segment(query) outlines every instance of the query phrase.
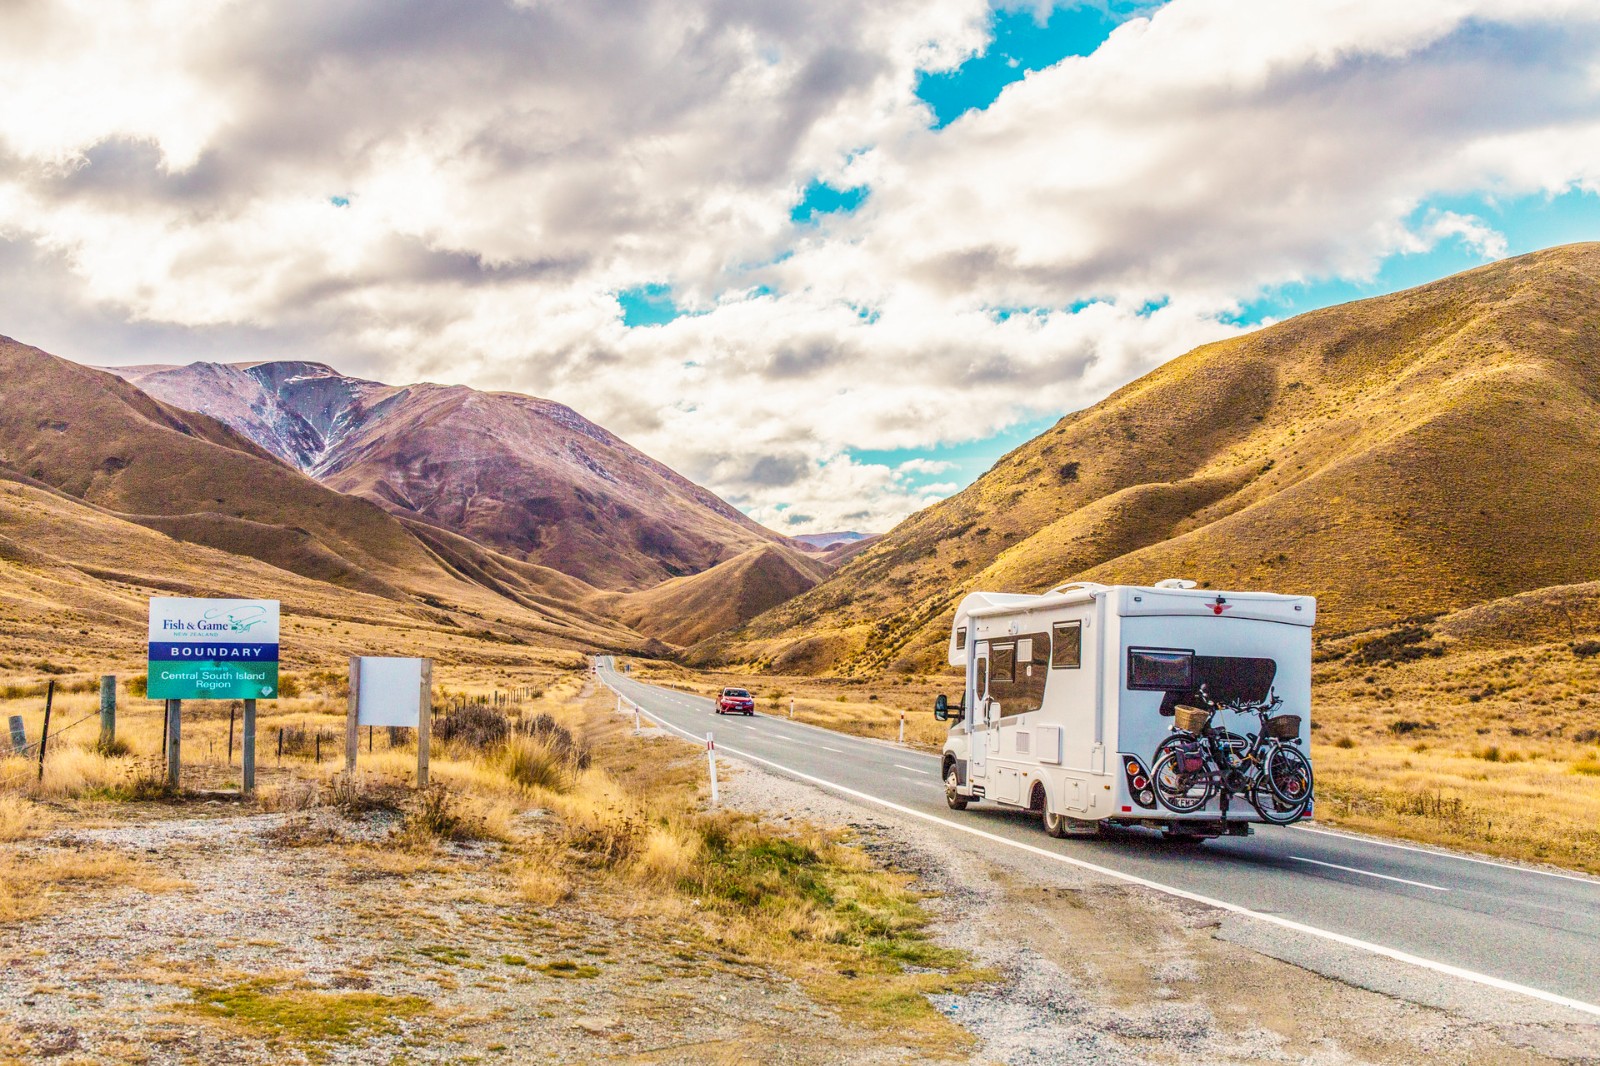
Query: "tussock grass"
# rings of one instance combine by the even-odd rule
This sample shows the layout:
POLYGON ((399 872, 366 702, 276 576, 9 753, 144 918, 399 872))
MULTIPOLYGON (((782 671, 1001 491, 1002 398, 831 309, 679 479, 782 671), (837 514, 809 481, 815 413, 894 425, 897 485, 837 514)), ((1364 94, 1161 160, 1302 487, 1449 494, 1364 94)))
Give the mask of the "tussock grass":
POLYGON ((42 820, 37 805, 21 796, 0 794, 0 842, 10 842, 20 840, 30 836, 42 820))

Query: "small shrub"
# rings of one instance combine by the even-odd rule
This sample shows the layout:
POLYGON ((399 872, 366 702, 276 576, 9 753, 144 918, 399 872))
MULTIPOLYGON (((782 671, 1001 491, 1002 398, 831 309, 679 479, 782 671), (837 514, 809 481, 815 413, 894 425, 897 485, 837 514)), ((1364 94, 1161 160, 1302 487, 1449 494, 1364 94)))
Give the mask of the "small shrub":
POLYGON ((465 746, 478 751, 487 751, 504 742, 511 731, 511 723, 506 715, 488 704, 469 704, 441 718, 433 724, 433 736, 443 742, 465 746))
POLYGON ((1354 661, 1375 665, 1413 661, 1429 657, 1441 657, 1444 653, 1443 646, 1427 642, 1432 638, 1432 632, 1420 626, 1403 626, 1400 628, 1368 641, 1355 650, 1353 657, 1354 661))
POLYGON ((1334 747, 1347 750, 1352 749, 1356 746, 1354 740, 1347 736, 1336 739, 1333 743, 1334 747))
POLYGON ((1490 745, 1480 749, 1474 753, 1475 757, 1484 761, 1491 762, 1500 762, 1502 758, 1502 753, 1500 748, 1496 745, 1490 745))
POLYGON ((1588 776, 1600 776, 1600 759, 1593 757, 1586 757, 1572 764, 1571 771, 1577 774, 1588 776))
POLYGON ((108 741, 103 735, 96 739, 92 749, 97 754, 107 758, 119 758, 127 756, 131 753, 131 748, 126 742, 120 739, 108 741))
POLYGON ((1389 724, 1388 731, 1397 736, 1403 736, 1421 730, 1434 728, 1431 724, 1405 719, 1401 719, 1389 724))
POLYGON ((1600 641, 1592 640, 1588 640, 1574 644, 1572 648, 1574 655, 1580 658, 1585 658, 1592 657, 1600 653, 1600 641))
POLYGON ((407 811, 399 836, 403 843, 415 845, 437 841, 459 841, 483 839, 486 829, 481 819, 463 809, 458 799, 441 784, 434 784, 418 793, 407 811))
POLYGON ((376 811, 398 811, 402 809, 407 791, 403 786, 366 777, 359 774, 341 773, 333 777, 319 798, 321 803, 337 810, 349 818, 376 811))

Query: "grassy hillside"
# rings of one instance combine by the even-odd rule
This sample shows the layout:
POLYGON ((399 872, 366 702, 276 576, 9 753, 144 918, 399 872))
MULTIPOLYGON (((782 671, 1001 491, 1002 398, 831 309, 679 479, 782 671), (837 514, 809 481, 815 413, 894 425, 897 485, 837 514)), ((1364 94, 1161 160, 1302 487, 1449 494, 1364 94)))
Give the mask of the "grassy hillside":
POLYGON ((604 595, 591 601, 595 608, 616 618, 637 631, 678 646, 687 645, 738 626, 773 607, 787 601, 824 580, 832 568, 829 554, 814 555, 775 544, 754 548, 699 574, 673 579, 645 591, 622 595, 604 595))
MULTIPOLYGON (((47 632, 53 617, 83 617, 94 649, 142 640, 142 625, 123 635, 119 624, 143 615, 148 594, 277 596, 292 611, 383 626, 427 624, 443 635, 473 633, 498 641, 561 647, 648 647, 638 635, 575 605, 594 591, 579 582, 434 531, 420 536, 381 508, 318 485, 219 423, 163 405, 121 379, 0 338, 0 484, 0 599, 47 632), (115 620, 118 636, 101 636, 98 626, 115 620)), ((1 656, 26 636, 0 632, 1 656)))
POLYGON ((1254 588, 1319 596, 1322 634, 1362 629, 1412 615, 1448 611, 1538 588, 1585 582, 1600 573, 1600 356, 1600 244, 1567 246, 1509 260, 1398 294, 1317 311, 1242 337, 1202 347, 1142 378, 1007 455, 966 491, 907 520, 814 589, 735 632, 696 647, 694 661, 746 663, 764 670, 854 674, 935 669, 954 605, 969 589, 1039 591, 1073 577, 1138 583, 1185 575, 1213 587, 1254 588))

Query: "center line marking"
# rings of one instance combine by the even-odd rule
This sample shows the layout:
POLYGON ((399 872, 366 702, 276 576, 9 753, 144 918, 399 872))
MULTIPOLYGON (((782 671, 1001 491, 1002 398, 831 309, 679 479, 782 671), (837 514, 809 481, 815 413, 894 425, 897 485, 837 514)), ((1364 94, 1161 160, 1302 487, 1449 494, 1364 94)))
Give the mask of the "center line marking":
POLYGON ((845 753, 840 749, 833 748, 823 745, 819 745, 822 749, 830 752, 842 754, 845 753))
POLYGON ((1449 888, 1363 870, 1351 867, 1299 856, 1291 855, 1287 857, 1297 861, 1313 864, 1370 877, 1393 881, 1435 891, 1448 892, 1449 888))
MULTIPOLYGON (((908 807, 771 761, 755 755, 729 748, 726 753, 766 766, 805 781, 959 833, 966 834, 1043 858, 1205 905, 1431 971, 1549 1003, 1594 1016, 1600 1016, 1600 1005, 1567 997, 1353 937, 1166 884, 1001 836, 938 814, 908 807)), ((701 743, 701 738, 646 711, 655 722, 695 744, 701 743)))
POLYGON ((922 769, 905 766, 901 764, 891 764, 896 768, 924 775, 928 775, 930 771, 922 769))

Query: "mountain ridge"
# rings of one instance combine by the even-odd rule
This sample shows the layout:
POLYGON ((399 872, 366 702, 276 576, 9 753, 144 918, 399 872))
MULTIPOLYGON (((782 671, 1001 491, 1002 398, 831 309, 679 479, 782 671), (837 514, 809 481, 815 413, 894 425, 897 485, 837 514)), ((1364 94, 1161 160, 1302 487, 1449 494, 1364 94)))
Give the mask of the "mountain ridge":
POLYGON ((517 558, 551 567, 600 587, 638 589, 710 568, 760 544, 790 541, 556 401, 523 395, 425 383, 397 387, 341 374, 326 364, 288 361, 110 368, 167 403, 211 415, 332 488, 465 536, 517 558))
POLYGON ((1015 449, 966 490, 907 519, 806 594, 692 650, 691 660, 842 673, 935 669, 953 604, 971 587, 1034 592, 1071 578, 1142 583, 1183 575, 1213 586, 1315 593, 1328 626, 1351 629, 1587 579, 1600 570, 1600 478, 1592 472, 1600 452, 1600 244, 1582 244, 1517 257, 1399 293, 1323 309, 1182 355, 1015 449))

